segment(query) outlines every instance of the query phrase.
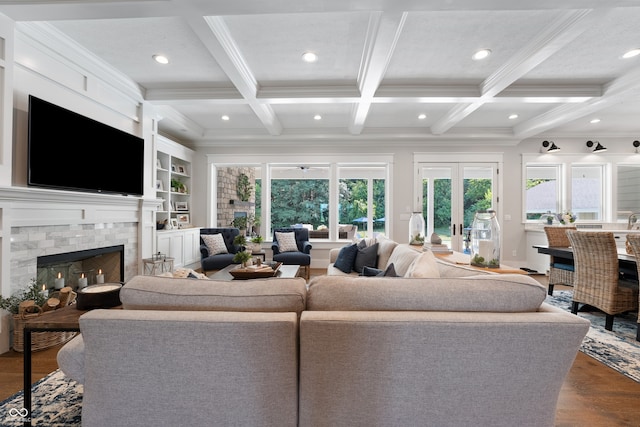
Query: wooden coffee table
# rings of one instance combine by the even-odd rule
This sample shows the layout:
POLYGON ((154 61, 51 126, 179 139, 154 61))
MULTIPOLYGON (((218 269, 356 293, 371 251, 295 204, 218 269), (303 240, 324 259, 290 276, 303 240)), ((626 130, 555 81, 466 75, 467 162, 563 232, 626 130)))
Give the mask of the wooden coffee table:
MULTIPOLYGON (((208 276, 211 279, 216 280, 227 281, 238 280, 233 277, 230 273, 231 270, 238 268, 239 264, 232 264, 208 276)), ((297 277, 300 269, 300 265, 281 265, 277 273, 274 277, 283 278, 293 278, 297 277)))

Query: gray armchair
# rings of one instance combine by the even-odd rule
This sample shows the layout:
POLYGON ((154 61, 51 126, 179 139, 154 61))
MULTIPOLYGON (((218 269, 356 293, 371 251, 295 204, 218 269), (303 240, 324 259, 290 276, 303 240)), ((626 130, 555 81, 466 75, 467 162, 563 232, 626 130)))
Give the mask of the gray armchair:
POLYGON ((199 231, 201 236, 200 241, 201 263, 202 272, 206 274, 207 271, 219 270, 233 263, 233 258, 239 249, 233 242, 235 237, 239 235, 239 229, 230 227, 228 228, 204 228, 199 231), (220 254, 210 255, 209 249, 203 240, 201 235, 211 235, 213 234, 222 234, 228 253, 224 254, 220 254))
POLYGON ((309 230, 305 228, 281 228, 274 231, 272 247, 273 253, 273 260, 288 265, 299 265, 305 269, 305 278, 309 281, 310 273, 310 262, 311 258, 310 251, 313 247, 309 241, 309 230), (291 232, 295 233, 295 238, 298 251, 281 252, 280 245, 277 239, 277 232, 291 232))

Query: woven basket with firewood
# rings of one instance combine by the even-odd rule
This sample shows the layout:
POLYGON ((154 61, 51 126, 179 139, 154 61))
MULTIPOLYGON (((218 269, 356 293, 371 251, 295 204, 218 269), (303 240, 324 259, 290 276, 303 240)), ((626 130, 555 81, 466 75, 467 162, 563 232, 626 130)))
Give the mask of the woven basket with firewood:
MULTIPOLYGON (((49 296, 45 296, 44 291, 32 280, 30 286, 20 294, 5 298, 0 299, 0 307, 7 310, 12 314, 13 326, 13 349, 17 352, 24 352, 24 336, 23 329, 26 321, 40 316, 45 312, 58 309, 74 303, 77 295, 70 286, 63 288, 53 293, 49 296)), ((50 347, 67 342, 77 334, 76 332, 35 332, 31 334, 32 340, 32 351, 43 350, 50 347)))

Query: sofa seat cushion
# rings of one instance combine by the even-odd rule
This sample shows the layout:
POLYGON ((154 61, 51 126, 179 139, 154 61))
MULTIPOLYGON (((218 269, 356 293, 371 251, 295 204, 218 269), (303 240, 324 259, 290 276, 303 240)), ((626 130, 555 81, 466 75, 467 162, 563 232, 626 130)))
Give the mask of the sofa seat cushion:
POLYGON ((546 288, 530 276, 516 275, 482 275, 459 278, 408 278, 319 276, 311 280, 307 297, 307 310, 336 311, 364 310, 373 311, 458 311, 481 312, 528 312, 537 310, 546 297, 546 288))
POLYGON ((136 276, 126 283, 119 293, 124 309, 133 310, 176 310, 199 311, 232 311, 255 312, 295 312, 299 314, 306 308, 306 281, 302 278, 273 278, 238 281, 197 280, 151 276, 136 276))

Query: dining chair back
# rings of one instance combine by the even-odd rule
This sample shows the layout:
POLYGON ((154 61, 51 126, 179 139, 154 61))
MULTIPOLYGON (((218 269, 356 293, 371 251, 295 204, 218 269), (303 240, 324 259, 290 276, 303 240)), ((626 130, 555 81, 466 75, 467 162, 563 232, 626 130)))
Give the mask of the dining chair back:
MULTIPOLYGON (((640 234, 630 233, 627 236, 627 241, 630 247, 631 247, 632 255, 634 255, 636 259, 636 267, 638 272, 638 276, 640 279, 640 264, 637 262, 640 258, 640 234)), ((640 311, 638 317, 638 322, 636 336, 636 340, 640 342, 640 311)))
MULTIPOLYGON (((563 258, 561 262, 555 259, 554 255, 550 255, 550 261, 548 287, 548 295, 553 295, 554 285, 558 284, 562 285, 573 286, 574 276, 574 264, 563 258)), ((562 247, 566 248, 570 246, 570 243, 566 233, 567 230, 576 230, 576 226, 545 226, 544 229, 547 239, 549 247, 562 247)))
POLYGON ((567 234, 573 251, 575 267, 572 313, 577 314, 580 303, 594 307, 603 311, 606 315, 605 329, 612 331, 614 315, 638 309, 638 284, 620 278, 617 248, 613 232, 599 232, 568 230, 567 234))

